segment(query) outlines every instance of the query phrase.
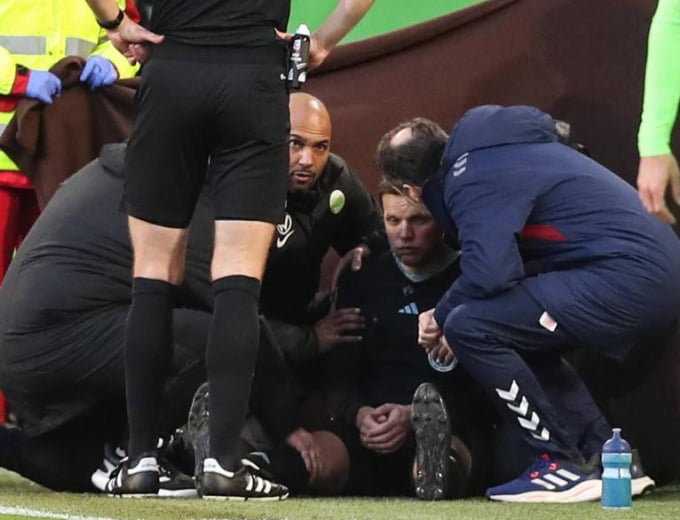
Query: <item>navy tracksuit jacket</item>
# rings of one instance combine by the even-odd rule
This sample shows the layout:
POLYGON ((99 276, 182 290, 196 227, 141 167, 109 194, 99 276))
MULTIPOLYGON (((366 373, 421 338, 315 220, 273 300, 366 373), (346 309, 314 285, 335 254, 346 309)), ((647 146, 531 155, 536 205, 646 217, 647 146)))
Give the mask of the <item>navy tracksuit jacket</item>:
POLYGON ((505 414, 521 427, 519 431, 534 449, 573 459, 593 452, 608 428, 583 384, 559 356, 559 347, 578 345, 596 349, 609 356, 622 359, 637 337, 648 330, 668 324, 680 314, 680 242, 671 228, 646 212, 635 190, 609 170, 559 141, 553 118, 533 107, 480 106, 469 111, 455 126, 447 144, 439 173, 424 185, 423 199, 447 233, 456 235, 461 248, 461 274, 435 308, 435 317, 460 361, 487 388, 505 414), (554 362, 528 366, 528 352, 553 356, 554 362))

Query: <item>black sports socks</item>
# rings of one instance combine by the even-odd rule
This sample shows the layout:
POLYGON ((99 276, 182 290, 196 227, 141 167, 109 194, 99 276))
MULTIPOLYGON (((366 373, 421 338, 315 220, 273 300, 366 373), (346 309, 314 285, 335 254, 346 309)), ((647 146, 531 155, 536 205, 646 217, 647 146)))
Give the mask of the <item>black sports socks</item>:
POLYGON ((212 321, 206 353, 206 365, 209 383, 210 399, 210 456, 215 457, 225 469, 234 469, 238 464, 237 448, 249 399, 257 352, 259 335, 258 303, 261 283, 256 278, 236 275, 221 278, 212 282, 215 296, 212 321))
POLYGON ((172 314, 174 303, 175 286, 165 281, 143 278, 134 278, 132 290, 132 302, 128 318, 125 351, 125 366, 128 418, 130 426, 128 453, 130 460, 134 460, 142 454, 156 448, 158 436, 158 416, 161 404, 164 383, 167 376, 172 353, 172 314))

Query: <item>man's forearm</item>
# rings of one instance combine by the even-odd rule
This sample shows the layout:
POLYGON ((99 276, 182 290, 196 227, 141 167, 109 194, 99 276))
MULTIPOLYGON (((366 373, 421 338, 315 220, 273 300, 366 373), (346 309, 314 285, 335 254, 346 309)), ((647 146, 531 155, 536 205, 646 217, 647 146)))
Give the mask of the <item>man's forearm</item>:
POLYGON ((109 39, 115 48, 124 55, 130 64, 143 63, 149 58, 152 45, 160 44, 165 38, 144 28, 126 16, 119 6, 116 0, 86 0, 98 21, 106 29, 109 39))
POLYGON ((320 43, 325 49, 330 50, 335 47, 340 40, 355 26, 373 4, 375 0, 340 0, 335 9, 322 25, 316 32, 316 36, 320 43))
POLYGON ((119 12, 119 6, 115 0, 86 0, 86 1, 99 21, 106 22, 115 20, 119 12))

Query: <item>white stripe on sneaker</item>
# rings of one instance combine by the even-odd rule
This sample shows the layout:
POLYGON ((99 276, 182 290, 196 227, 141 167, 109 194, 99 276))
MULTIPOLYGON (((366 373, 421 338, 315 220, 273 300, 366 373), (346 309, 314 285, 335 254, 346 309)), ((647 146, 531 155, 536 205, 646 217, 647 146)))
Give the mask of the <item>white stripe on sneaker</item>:
POLYGON ((546 488, 544 489, 553 490, 557 487, 553 485, 548 482, 545 481, 537 478, 538 479, 532 479, 531 482, 532 483, 539 486, 546 488))
POLYGON ((573 473, 563 468, 559 468, 556 472, 557 474, 574 482, 580 480, 581 478, 580 476, 573 473))
POLYGON ((543 479, 557 485, 558 486, 564 486, 568 484, 569 483, 567 480, 563 479, 558 476, 554 474, 547 474, 543 476, 543 479))

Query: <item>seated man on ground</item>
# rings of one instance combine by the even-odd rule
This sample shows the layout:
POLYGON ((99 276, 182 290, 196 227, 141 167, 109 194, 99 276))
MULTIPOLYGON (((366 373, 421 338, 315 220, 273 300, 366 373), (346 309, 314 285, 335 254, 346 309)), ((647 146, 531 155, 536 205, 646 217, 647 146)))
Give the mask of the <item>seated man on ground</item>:
POLYGON ((431 307, 459 274, 458 253, 447 246, 429 211, 421 202, 413 200, 397 186, 383 180, 380 193, 385 228, 391 251, 367 257, 360 271, 346 271, 339 280, 337 308, 359 308, 367 324, 363 342, 332 350, 324 357, 332 420, 331 430, 342 439, 349 453, 349 476, 344 492, 348 494, 373 495, 414 495, 429 500, 458 497, 478 492, 481 483, 487 483, 483 453, 490 453, 487 445, 492 436, 494 417, 490 404, 481 390, 450 355, 428 354, 417 347, 417 323, 419 311, 431 307))
MULTIPOLYGON (((680 303, 680 242, 670 227, 647 214, 634 189, 610 171, 561 142, 554 119, 534 107, 480 106, 468 112, 455 126, 445 148, 439 139, 420 131, 417 121, 400 125, 383 138, 394 149, 392 159, 381 169, 392 181, 426 204, 443 230, 460 243, 462 273, 436 305, 419 316, 419 341, 427 351, 449 351, 482 387, 536 462, 514 480, 487 490, 486 495, 493 500, 517 502, 574 502, 600 498, 601 490, 599 451, 612 431, 580 378, 560 355, 565 348, 576 346, 595 350, 614 359, 623 359, 639 337, 649 331, 666 327, 675 320, 680 303), (401 153, 442 156, 441 162, 422 170, 402 172, 399 159, 401 153)), ((634 494, 640 492, 635 481, 646 487, 650 479, 634 478, 634 494)))

